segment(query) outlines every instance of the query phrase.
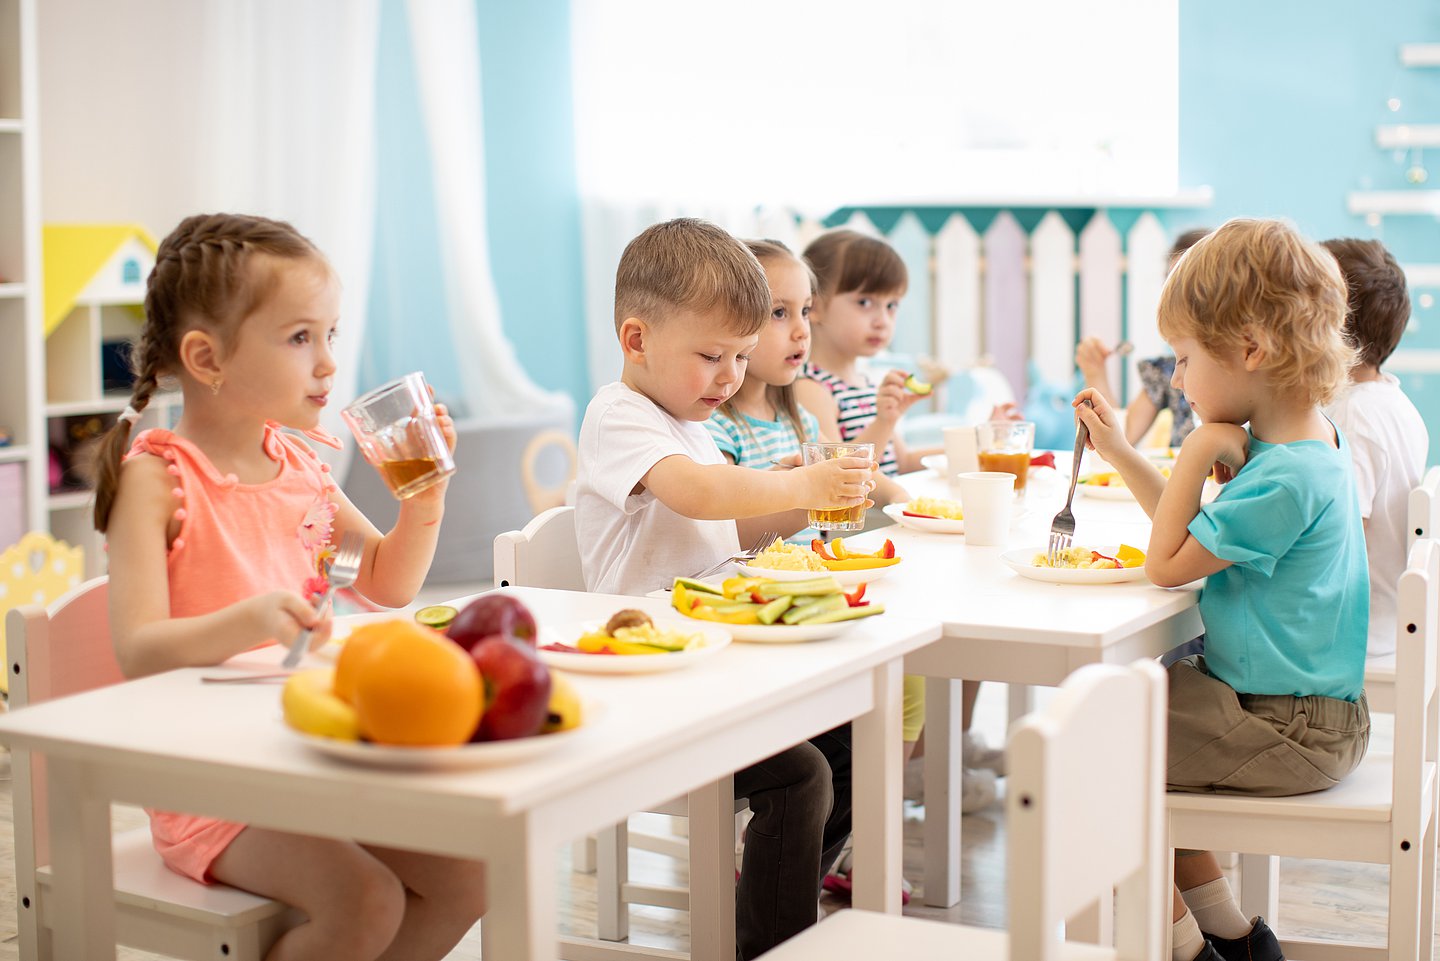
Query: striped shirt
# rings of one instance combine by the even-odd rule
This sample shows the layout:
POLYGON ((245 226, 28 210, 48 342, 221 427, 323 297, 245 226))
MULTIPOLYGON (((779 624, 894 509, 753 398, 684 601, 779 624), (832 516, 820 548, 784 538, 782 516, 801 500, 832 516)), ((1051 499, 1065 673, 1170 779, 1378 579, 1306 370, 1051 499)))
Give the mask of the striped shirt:
MULTIPOLYGON (((790 422, 784 419, 762 420, 736 410, 745 423, 741 424, 718 409, 705 424, 721 452, 731 457, 738 466, 763 469, 770 468, 772 459, 782 459, 800 453, 800 443, 790 422)), ((800 414, 806 440, 819 440, 818 421, 811 412, 801 409, 800 414)))
MULTIPOLYGON (((852 440, 873 422, 877 413, 877 388, 869 383, 868 378, 861 386, 847 383, 828 371, 806 362, 802 375, 821 384, 830 390, 837 404, 837 419, 841 440, 852 440)), ((880 460, 880 469, 885 475, 893 477, 898 474, 898 465, 895 456, 893 442, 887 442, 880 460)))

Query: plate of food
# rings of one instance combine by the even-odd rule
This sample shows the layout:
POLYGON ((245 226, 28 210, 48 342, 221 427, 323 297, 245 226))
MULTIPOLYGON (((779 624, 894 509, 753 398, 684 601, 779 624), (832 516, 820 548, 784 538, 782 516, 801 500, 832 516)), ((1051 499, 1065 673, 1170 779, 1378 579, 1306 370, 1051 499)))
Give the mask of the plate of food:
POLYGON ((702 624, 676 617, 656 619, 638 610, 627 609, 616 612, 607 622, 590 622, 567 626, 542 628, 539 659, 551 668, 575 672, 613 674, 657 673, 682 669, 712 656, 731 642, 730 632, 718 625, 702 624))
POLYGON ((864 599, 866 588, 863 584, 848 592, 831 576, 822 573, 803 581, 743 576, 729 578, 717 585, 686 579, 677 579, 671 593, 671 604, 678 612, 695 621, 704 621, 723 628, 736 642, 789 643, 819 640, 837 636, 858 620, 883 613, 884 606, 864 599))
POLYGON ((964 530, 963 512, 958 501, 941 498, 920 497, 903 504, 891 504, 884 507, 883 512, 897 523, 905 527, 928 533, 953 534, 962 534, 964 530))
MULTIPOLYGON (((366 741, 344 740, 305 733, 287 725, 284 729, 311 749, 334 758, 375 767, 406 770, 452 770, 495 766, 528 759, 563 747, 573 742, 585 726, 527 737, 472 743, 451 747, 414 747, 374 744, 366 741)), ((585 710, 586 724, 592 721, 595 713, 593 705, 587 703, 585 710)))
POLYGON ((1021 548, 1004 552, 1000 559, 1019 575, 1035 580, 1056 583, 1106 584, 1145 581, 1144 552, 1128 545, 1108 545, 1099 547, 1077 546, 1065 549, 1056 564, 1049 563, 1044 547, 1021 548))
POLYGON ((860 552, 847 549, 842 538, 836 538, 827 544, 817 539, 809 547, 777 541, 748 563, 735 562, 735 566, 744 576, 785 581, 802 581, 828 575, 844 588, 879 580, 902 561, 894 555, 894 544, 888 540, 876 552, 860 552))

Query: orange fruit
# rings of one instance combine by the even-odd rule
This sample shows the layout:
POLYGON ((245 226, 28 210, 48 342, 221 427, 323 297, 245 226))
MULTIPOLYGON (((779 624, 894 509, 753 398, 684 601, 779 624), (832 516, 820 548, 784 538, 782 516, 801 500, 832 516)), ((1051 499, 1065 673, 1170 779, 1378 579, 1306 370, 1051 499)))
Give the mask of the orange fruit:
POLYGON ((385 636, 363 655, 355 666, 354 703, 362 736, 378 744, 410 746, 453 746, 467 742, 478 726, 483 710, 483 689, 479 671, 469 654, 437 632, 409 621, 385 622, 385 636))
POLYGON ((391 636, 394 622, 381 622, 363 625, 352 631, 342 645, 336 663, 333 693, 347 703, 354 705, 356 684, 361 665, 382 641, 391 636))

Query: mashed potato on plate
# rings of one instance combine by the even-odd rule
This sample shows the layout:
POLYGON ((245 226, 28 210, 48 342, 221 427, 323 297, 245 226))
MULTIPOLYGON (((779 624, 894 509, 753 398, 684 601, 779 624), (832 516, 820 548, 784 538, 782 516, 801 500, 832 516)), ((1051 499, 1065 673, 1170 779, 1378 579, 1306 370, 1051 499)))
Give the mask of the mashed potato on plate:
POLYGON ((808 548, 787 543, 778 538, 767 549, 748 563, 749 567, 774 570, 827 572, 826 568, 817 554, 808 548))

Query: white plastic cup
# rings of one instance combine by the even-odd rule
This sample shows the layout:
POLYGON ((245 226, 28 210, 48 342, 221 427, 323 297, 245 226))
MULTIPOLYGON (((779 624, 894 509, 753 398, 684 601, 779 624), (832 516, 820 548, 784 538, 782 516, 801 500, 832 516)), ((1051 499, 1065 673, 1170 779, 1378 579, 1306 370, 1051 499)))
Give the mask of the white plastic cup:
POLYGON ((975 472, 979 470, 977 432, 973 425, 945 427, 942 432, 947 463, 945 472, 946 478, 952 488, 957 484, 958 474, 966 472, 975 472))
POLYGON ((972 546, 1004 546, 1011 521, 1014 475, 1006 472, 989 472, 975 471, 959 473, 958 482, 965 527, 964 532, 967 543, 972 546))

